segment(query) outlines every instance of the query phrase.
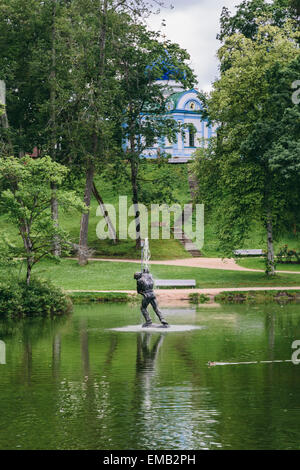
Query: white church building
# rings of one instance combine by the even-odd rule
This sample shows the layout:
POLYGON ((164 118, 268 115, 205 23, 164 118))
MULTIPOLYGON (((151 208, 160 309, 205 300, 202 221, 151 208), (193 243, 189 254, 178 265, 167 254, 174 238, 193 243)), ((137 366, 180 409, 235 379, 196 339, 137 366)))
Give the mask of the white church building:
POLYGON ((170 142, 165 138, 161 138, 155 147, 147 149, 144 153, 145 158, 157 158, 158 153, 165 153, 170 156, 169 163, 185 163, 191 160, 196 149, 205 145, 205 141, 215 135, 215 129, 208 125, 207 121, 202 118, 200 112, 202 105, 199 99, 197 89, 184 90, 181 83, 169 79, 169 75, 167 72, 162 79, 157 82, 164 88, 163 92, 166 99, 168 114, 177 121, 188 126, 184 134, 178 133, 176 142, 170 142), (188 128, 189 124, 194 126, 188 128))

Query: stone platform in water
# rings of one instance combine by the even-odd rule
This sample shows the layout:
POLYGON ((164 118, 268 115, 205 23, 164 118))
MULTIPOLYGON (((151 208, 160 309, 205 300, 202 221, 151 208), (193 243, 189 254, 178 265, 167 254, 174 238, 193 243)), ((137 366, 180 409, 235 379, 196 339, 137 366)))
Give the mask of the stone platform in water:
POLYGON ((125 332, 157 332, 161 333, 166 332, 164 333, 179 332, 183 332, 202 329, 206 328, 202 326, 188 325, 170 325, 170 326, 166 328, 159 324, 153 324, 152 326, 143 328, 142 325, 136 325, 126 326, 117 328, 113 328, 109 329, 112 331, 125 332))

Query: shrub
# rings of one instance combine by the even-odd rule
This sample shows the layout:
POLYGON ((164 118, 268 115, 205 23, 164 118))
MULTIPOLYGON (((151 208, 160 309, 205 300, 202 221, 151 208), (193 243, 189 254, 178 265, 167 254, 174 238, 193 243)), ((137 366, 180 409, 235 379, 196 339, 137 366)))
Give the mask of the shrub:
POLYGON ((190 303, 197 304, 203 304, 210 301, 210 297, 204 294, 194 293, 190 294, 189 295, 189 299, 190 303))
POLYGON ((288 245, 284 245, 277 254, 276 257, 276 262, 279 263, 295 263, 299 264, 300 262, 300 253, 293 249, 288 249, 288 245))
POLYGON ((11 315, 16 312, 22 315, 23 313, 23 305, 22 292, 19 285, 15 284, 6 283, 0 282, 0 316, 7 315, 11 315))
POLYGON ((71 300, 58 288, 44 281, 33 279, 29 286, 23 281, 15 279, 0 282, 0 316, 7 316, 16 317, 34 316, 61 315, 70 311, 72 306, 71 300))

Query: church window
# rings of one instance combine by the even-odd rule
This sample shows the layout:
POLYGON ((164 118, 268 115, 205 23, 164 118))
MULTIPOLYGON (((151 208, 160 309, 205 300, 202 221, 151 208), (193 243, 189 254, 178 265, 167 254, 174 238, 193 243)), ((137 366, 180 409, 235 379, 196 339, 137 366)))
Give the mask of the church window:
POLYGON ((190 128, 189 131, 189 147, 195 147, 195 130, 192 128, 190 128))

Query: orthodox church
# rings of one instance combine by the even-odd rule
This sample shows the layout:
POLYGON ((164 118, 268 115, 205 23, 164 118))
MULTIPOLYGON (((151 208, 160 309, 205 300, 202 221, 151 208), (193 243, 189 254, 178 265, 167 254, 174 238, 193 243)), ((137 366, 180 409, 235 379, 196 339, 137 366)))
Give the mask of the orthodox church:
POLYGON ((144 153, 145 158, 157 158, 158 153, 164 152, 170 156, 169 163, 186 163, 191 160, 196 149, 204 145, 203 138, 208 139, 215 135, 215 129, 208 125, 207 121, 201 118, 200 112, 202 105, 198 97, 198 92, 196 89, 184 90, 181 84, 170 78, 171 72, 166 71, 161 79, 156 82, 163 87, 163 92, 166 99, 168 114, 173 117, 176 121, 188 125, 185 134, 179 133, 176 142, 170 142, 165 138, 161 138, 155 147, 147 149, 144 153), (189 124, 194 126, 188 128, 189 124))

